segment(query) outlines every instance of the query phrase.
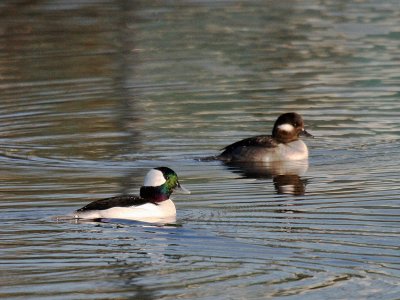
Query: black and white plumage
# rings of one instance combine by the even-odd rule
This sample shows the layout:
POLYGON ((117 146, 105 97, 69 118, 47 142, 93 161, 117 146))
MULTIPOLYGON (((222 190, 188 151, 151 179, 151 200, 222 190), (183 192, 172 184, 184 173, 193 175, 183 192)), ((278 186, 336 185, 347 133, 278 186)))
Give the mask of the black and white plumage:
POLYGON ((135 220, 149 222, 174 222, 176 218, 176 209, 174 204, 170 198, 170 196, 175 189, 179 189, 186 193, 191 193, 180 185, 177 174, 169 168, 165 167, 159 167, 149 171, 145 178, 144 183, 140 190, 140 196, 132 195, 121 195, 92 202, 74 212, 74 217, 78 219, 96 219, 111 218, 135 220))

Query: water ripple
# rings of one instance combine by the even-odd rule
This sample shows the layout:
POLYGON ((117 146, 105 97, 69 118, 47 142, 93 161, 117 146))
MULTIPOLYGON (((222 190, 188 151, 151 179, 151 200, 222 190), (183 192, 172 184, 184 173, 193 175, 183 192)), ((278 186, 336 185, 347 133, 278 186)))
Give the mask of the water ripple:
POLYGON ((2 218, 0 229, 0 297, 10 299, 129 299, 209 299, 213 298, 257 299, 274 298, 297 299, 398 299, 400 278, 398 176, 399 132, 398 126, 399 98, 398 26, 399 12, 397 1, 370 1, 353 3, 269 2, 218 2, 162 3, 99 1, 68 1, 1 4, 0 53, 0 86, 2 98, 0 105, 0 187, 2 218), (172 167, 179 174, 181 182, 193 192, 190 196, 175 195, 178 214, 177 225, 160 227, 136 222, 112 220, 108 223, 79 223, 57 219, 93 200, 127 192, 137 192, 148 169, 160 165, 172 167), (269 134, 277 116, 286 111, 297 111, 303 115, 307 129, 316 137, 305 141, 311 150, 307 168, 228 166, 216 161, 198 159, 214 155, 223 147, 242 138, 258 134, 269 134))

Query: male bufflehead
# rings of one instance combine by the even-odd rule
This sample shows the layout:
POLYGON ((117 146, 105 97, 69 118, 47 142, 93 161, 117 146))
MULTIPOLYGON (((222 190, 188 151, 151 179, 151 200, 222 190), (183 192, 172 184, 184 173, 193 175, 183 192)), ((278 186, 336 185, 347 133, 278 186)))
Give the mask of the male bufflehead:
POLYGON ((308 149, 305 143, 298 138, 302 135, 312 137, 314 137, 304 129, 304 123, 302 117, 296 113, 293 112, 280 115, 275 123, 272 131, 272 135, 261 135, 248 138, 241 140, 223 148, 224 151, 219 155, 215 157, 226 162, 237 162, 256 161, 265 162, 278 161, 299 160, 308 158, 308 149))
POLYGON ((191 193, 186 189, 180 185, 177 174, 169 168, 165 167, 159 167, 150 170, 147 174, 144 180, 144 185, 140 189, 140 196, 132 195, 122 195, 95 201, 90 203, 74 212, 74 217, 78 219, 99 219, 108 218, 125 219, 149 222, 175 222, 176 218, 176 212, 175 205, 169 197, 175 189, 179 189, 184 193, 191 193))

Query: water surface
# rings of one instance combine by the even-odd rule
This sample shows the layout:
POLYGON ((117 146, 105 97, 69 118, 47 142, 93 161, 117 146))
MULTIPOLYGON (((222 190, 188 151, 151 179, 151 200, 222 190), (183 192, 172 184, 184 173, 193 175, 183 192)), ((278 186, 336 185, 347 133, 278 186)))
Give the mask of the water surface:
POLYGON ((6 1, 0 4, 0 142, 0 187, 2 218, 0 229, 0 297, 6 299, 330 299, 398 299, 400 294, 399 126, 400 102, 399 84, 400 6, 397 1, 371 1, 354 2, 340 1, 248 1, 201 1, 149 3, 145 1, 47 1, 24 2, 6 1), (160 226, 124 221, 103 223, 56 221, 53 216, 65 215, 93 200, 129 191, 137 192, 148 169, 162 165, 172 167, 192 194, 174 196, 178 212, 177 224, 160 226), (274 172, 262 166, 227 166, 215 161, 200 161, 196 158, 215 155, 224 146, 250 135, 269 133, 277 116, 286 111, 295 111, 303 115, 307 129, 317 138, 305 140, 311 151, 307 165, 274 166, 274 172))

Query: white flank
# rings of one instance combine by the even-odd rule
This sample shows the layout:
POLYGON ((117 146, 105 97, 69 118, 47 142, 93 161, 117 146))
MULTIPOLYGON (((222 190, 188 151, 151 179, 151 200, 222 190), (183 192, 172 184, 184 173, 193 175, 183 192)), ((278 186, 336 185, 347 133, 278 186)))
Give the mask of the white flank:
POLYGON ((95 219, 99 218, 120 219, 124 219, 141 221, 148 222, 175 222, 176 216, 176 209, 174 203, 169 199, 164 201, 163 201, 157 205, 151 203, 147 203, 139 206, 125 207, 114 207, 104 210, 95 210, 79 212, 74 212, 74 217, 78 219, 95 219))
POLYGON ((282 124, 278 126, 279 129, 287 132, 291 132, 294 131, 294 127, 290 124, 286 123, 284 124, 282 124))
POLYGON ((151 169, 147 174, 144 180, 144 186, 159 186, 163 185, 166 181, 161 171, 155 169, 151 169))

